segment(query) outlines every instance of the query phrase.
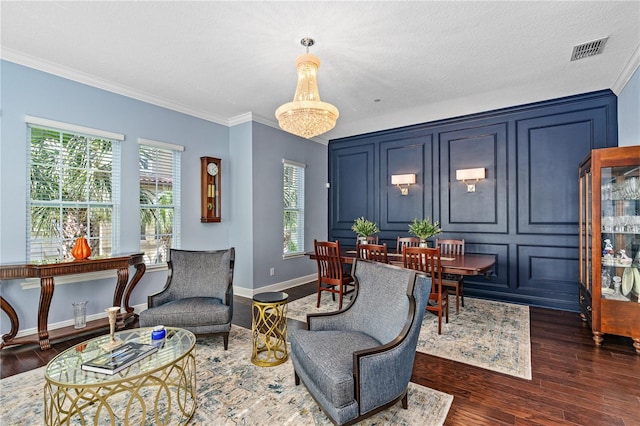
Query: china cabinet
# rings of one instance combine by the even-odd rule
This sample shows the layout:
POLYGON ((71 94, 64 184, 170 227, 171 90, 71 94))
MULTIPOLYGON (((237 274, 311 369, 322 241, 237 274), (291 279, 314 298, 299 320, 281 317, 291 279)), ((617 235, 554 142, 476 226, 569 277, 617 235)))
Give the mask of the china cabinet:
POLYGON ((205 223, 221 221, 221 159, 210 157, 201 157, 201 222, 205 223))
POLYGON ((631 337, 637 353, 640 353, 640 146, 616 148, 596 149, 582 162, 579 169, 580 205, 579 219, 580 279, 579 297, 582 316, 591 326, 596 346, 601 346, 605 334, 610 334, 631 337))

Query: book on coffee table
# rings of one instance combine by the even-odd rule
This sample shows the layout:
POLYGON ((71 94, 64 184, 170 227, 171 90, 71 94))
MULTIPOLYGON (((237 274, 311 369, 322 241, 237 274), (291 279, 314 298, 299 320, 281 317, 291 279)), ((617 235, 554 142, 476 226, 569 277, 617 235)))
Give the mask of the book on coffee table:
POLYGON ((155 346, 133 342, 128 342, 113 351, 108 352, 82 364, 81 367, 83 370, 113 375, 157 351, 159 347, 155 346))

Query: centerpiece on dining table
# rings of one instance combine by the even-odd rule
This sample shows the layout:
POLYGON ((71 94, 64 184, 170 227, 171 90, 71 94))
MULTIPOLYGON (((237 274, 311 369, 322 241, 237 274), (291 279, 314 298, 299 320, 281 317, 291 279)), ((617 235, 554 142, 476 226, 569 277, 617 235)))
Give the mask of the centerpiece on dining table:
POLYGON ((428 247, 427 239, 439 234, 442 233, 442 230, 439 226, 439 221, 432 222, 430 218, 428 217, 421 220, 415 218, 412 223, 408 225, 409 233, 419 238, 420 238, 420 247, 428 247))
POLYGON ((380 232, 380 231, 376 223, 368 220, 363 217, 356 218, 354 222, 351 229, 358 235, 358 242, 362 244, 367 244, 367 237, 370 237, 380 232))

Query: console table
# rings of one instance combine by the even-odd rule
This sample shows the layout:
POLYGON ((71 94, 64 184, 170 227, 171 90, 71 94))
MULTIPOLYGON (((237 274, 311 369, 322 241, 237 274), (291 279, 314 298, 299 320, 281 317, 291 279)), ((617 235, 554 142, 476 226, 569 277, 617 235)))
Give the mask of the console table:
POLYGON ((117 270, 117 280, 114 292, 112 306, 124 306, 126 312, 117 314, 116 330, 124 328, 126 320, 135 316, 134 310, 129 304, 130 295, 146 270, 142 252, 133 254, 121 254, 93 259, 60 261, 55 263, 30 264, 10 264, 0 265, 0 281, 27 278, 40 278, 40 296, 38 312, 38 334, 15 338, 19 328, 19 320, 16 312, 7 300, 0 296, 0 309, 6 313, 11 322, 11 331, 3 335, 0 349, 6 346, 30 343, 39 343, 41 350, 51 349, 50 339, 52 340, 109 326, 107 318, 87 322, 87 327, 80 329, 75 329, 71 326, 48 332, 48 315, 55 287, 54 278, 58 276, 86 273, 109 270, 117 270), (128 281, 130 266, 134 266, 136 271, 132 279, 128 281))

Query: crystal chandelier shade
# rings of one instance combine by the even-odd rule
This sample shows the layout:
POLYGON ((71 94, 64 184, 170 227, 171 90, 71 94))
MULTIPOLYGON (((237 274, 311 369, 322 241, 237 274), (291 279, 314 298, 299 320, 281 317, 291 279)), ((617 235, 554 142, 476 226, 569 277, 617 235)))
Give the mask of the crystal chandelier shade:
MULTIPOLYGON (((339 112, 337 108, 331 104, 321 101, 317 81, 317 74, 320 63, 319 58, 314 55, 307 53, 299 56, 296 60, 298 79, 295 95, 293 101, 284 104, 277 109, 275 114, 281 128, 288 132, 307 139, 320 135, 334 128, 339 112)), ((307 47, 313 44, 313 39, 304 39, 300 42, 307 47)))

